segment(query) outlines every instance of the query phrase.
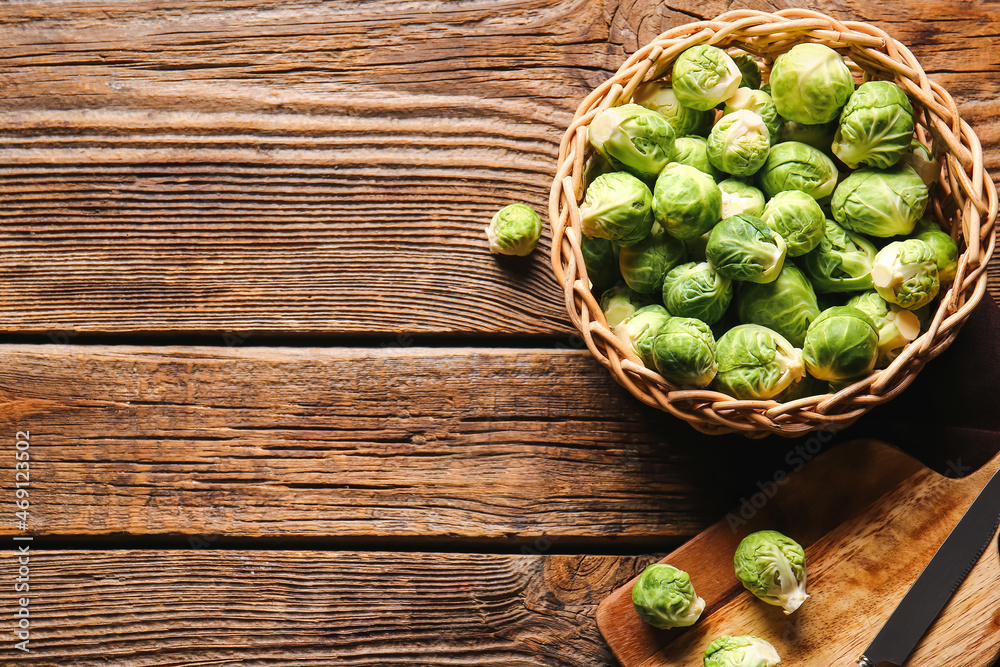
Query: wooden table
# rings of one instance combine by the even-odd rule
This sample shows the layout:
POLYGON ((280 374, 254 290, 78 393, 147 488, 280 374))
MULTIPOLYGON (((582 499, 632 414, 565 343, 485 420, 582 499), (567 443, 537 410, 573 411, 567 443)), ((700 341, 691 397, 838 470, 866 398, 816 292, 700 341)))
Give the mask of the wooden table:
MULTIPOLYGON (((605 665, 613 662, 592 620, 596 603, 650 562, 719 518, 777 469, 794 442, 714 440, 636 402, 592 359, 571 327, 547 262, 548 238, 528 261, 497 260, 487 250, 483 227, 497 207, 521 200, 544 212, 559 139, 578 102, 636 48, 671 26, 736 7, 781 8, 785 3, 548 0, 484 1, 43 0, 0 4, 0 327, 4 533, 2 665, 605 665), (14 649, 16 546, 30 545, 30 652, 14 649), (15 520, 13 484, 17 431, 30 433, 30 520, 26 531, 15 520)), ((912 48, 927 70, 953 94, 984 142, 994 179, 1000 166, 1000 12, 997 3, 906 0, 889 5, 863 1, 807 3, 839 16, 875 22, 912 48)))

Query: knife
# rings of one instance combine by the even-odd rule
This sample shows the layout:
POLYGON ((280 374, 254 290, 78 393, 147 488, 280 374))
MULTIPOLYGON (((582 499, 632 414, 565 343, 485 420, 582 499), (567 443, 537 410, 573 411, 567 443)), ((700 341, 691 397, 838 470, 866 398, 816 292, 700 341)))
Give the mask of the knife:
POLYGON ((989 545, 1000 524, 1000 471, 997 471, 985 486, 911 587, 857 663, 861 667, 872 667, 885 663, 901 667, 929 627, 970 572, 989 545))

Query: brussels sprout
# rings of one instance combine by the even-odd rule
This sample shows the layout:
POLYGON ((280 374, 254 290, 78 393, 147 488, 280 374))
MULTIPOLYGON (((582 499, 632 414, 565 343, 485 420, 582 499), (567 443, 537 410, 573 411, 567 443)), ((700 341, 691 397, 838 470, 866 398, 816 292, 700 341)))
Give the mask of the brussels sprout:
POLYGON ((733 96, 726 101, 723 111, 726 116, 740 109, 750 111, 760 116, 768 130, 770 144, 773 145, 779 141, 783 120, 778 114, 771 97, 768 93, 746 87, 740 87, 733 96))
POLYGON ((656 304, 651 304, 640 308, 614 328, 614 332, 622 342, 630 346, 646 367, 652 369, 654 366, 652 356, 652 347, 655 337, 659 331, 670 318, 669 314, 663 306, 656 304))
POLYGON ((707 136, 715 120, 715 109, 703 110, 698 110, 683 105, 679 102, 672 88, 665 82, 659 80, 641 84, 637 87, 633 95, 634 102, 662 114, 674 129, 677 136, 697 135, 702 137, 707 136))
POLYGON ((771 148, 766 161, 757 174, 758 180, 762 190, 770 198, 782 191, 798 190, 806 193, 818 200, 833 193, 838 181, 838 171, 832 159, 815 147, 800 142, 790 141, 777 144, 771 148))
POLYGON ((792 384, 801 380, 804 374, 802 353, 777 332, 762 326, 753 324, 743 324, 731 328, 718 339, 716 346, 716 355, 718 370, 714 383, 719 390, 741 400, 772 398, 785 390, 792 384))
POLYGON ((766 284, 743 283, 737 297, 739 321, 746 324, 758 324, 769 328, 781 335, 796 347, 801 347, 808 327, 820 314, 816 296, 811 285, 803 272, 790 263, 785 263, 777 279, 766 284))
POLYGON ((919 140, 913 139, 908 152, 904 153, 900 159, 900 163, 909 165, 916 171, 929 190, 939 181, 941 173, 941 165, 928 148, 923 145, 919 140))
POLYGON ((784 239, 787 247, 787 255, 792 257, 804 255, 815 248, 823 237, 825 220, 825 216, 819 204, 808 194, 795 190, 778 192, 767 203, 761 219, 784 239))
POLYGON ((920 320, 914 312, 900 308, 895 304, 890 304, 875 292, 871 291, 857 295, 849 300, 846 305, 858 309, 871 317, 878 331, 878 357, 874 368, 884 368, 897 358, 905 346, 919 336, 921 327, 920 320))
POLYGON ((739 176, 750 176, 757 172, 766 161, 770 145, 770 137, 769 132, 761 116, 751 111, 741 109, 723 116, 713 127, 708 139, 708 157, 713 166, 727 173, 739 176))
POLYGON ((912 234, 917 235, 927 231, 942 231, 942 226, 938 224, 935 220, 926 215, 918 220, 915 224, 912 234))
POLYGON ((873 244, 862 236, 846 230, 832 220, 825 219, 824 235, 815 249, 802 257, 802 266, 817 292, 826 293, 853 292, 872 288, 871 269, 877 250, 873 244))
POLYGON ((762 77, 760 68, 758 64, 751 54, 743 51, 728 52, 730 56, 734 61, 741 72, 741 87, 746 87, 752 89, 759 89, 761 84, 762 77))
POLYGON ((771 94, 779 114, 784 118, 800 123, 812 125, 829 122, 837 118, 842 108, 854 92, 854 83, 851 73, 843 59, 837 52, 826 46, 813 43, 802 43, 775 59, 770 76, 771 94))
POLYGON ((710 230, 721 219, 721 192, 713 179, 703 172, 693 167, 672 162, 658 177, 653 190, 653 211, 655 220, 664 227, 669 234, 681 240, 692 239, 710 230))
POLYGON ((845 306, 835 306, 824 311, 814 320, 807 331, 802 349, 802 356, 807 370, 813 377, 832 382, 858 379, 867 374, 873 369, 878 357, 878 331, 872 318, 859 309, 845 306))
POLYGON ((786 253, 786 245, 781 236, 768 227, 761 219, 748 214, 739 214, 725 219, 713 227, 706 249, 706 255, 708 260, 720 275, 729 279, 759 283, 769 282, 777 278, 783 264, 786 253))
POLYGON ((492 218, 486 229, 487 236, 491 253, 507 255, 526 256, 534 250, 540 238, 542 227, 541 217, 529 206, 517 203, 508 205, 500 209, 492 218))
POLYGON ((599 176, 605 174, 619 171, 609 160, 599 153, 595 152, 587 161, 584 168, 584 182, 588 187, 599 176))
POLYGON ((830 153, 835 134, 839 123, 835 120, 827 123, 812 125, 807 125, 786 120, 782 125, 779 142, 797 142, 804 143, 820 150, 825 154, 830 153))
POLYGON ((589 278, 593 288, 603 290, 617 283, 622 279, 619 269, 619 247, 614 243, 608 240, 600 238, 591 238, 583 237, 581 244, 581 251, 589 278))
POLYGON ((706 649, 703 660, 705 667, 774 667, 780 663, 780 658, 774 647, 766 641, 757 637, 748 635, 734 637, 727 635, 723 635, 711 642, 706 649))
POLYGON ((748 535, 739 543, 734 558, 735 573, 746 589, 765 602, 783 608, 785 614, 793 614, 809 596, 806 592, 806 571, 804 550, 795 540, 777 531, 763 530, 748 535))
POLYGON ((889 243, 876 254, 871 274, 875 289, 882 298, 889 302, 909 310, 917 309, 931 302, 940 290, 940 279, 937 266, 937 256, 934 250, 924 241, 914 238, 889 243))
POLYGON ((707 260, 705 252, 708 240, 710 236, 711 232, 709 231, 695 238, 684 240, 686 252, 686 256, 689 261, 694 261, 698 262, 707 260))
POLYGON ((626 284, 634 291, 646 294, 657 294, 662 290, 663 280, 667 273, 684 259, 685 251, 683 243, 665 232, 659 225, 654 225, 654 229, 646 239, 632 246, 621 248, 619 252, 619 269, 626 284))
POLYGON ((671 317, 659 330, 652 343, 652 360, 657 371, 666 379, 680 386, 706 387, 713 381, 718 368, 715 357, 716 351, 715 340, 709 325, 699 319, 684 317, 671 317))
POLYGON ((676 139, 675 144, 675 162, 696 168, 714 179, 718 179, 721 174, 711 163, 708 157, 708 150, 707 141, 703 138, 695 136, 687 136, 676 139))
POLYGON ((705 607, 704 600, 697 596, 686 572, 665 563, 655 563, 646 567, 635 583, 632 592, 632 599, 636 611, 643 621, 661 629, 691 626, 697 621, 705 607))
POLYGON ((590 124, 588 134, 590 144, 614 165, 638 177, 651 181, 673 159, 675 131, 663 115, 637 104, 627 104, 608 108, 596 116, 590 124))
POLYGON ((740 84, 742 76, 739 68, 732 58, 722 50, 716 47, 707 45, 698 45, 686 49, 675 61, 673 65, 671 79, 674 92, 681 104, 697 110, 710 110, 733 95, 740 84))
POLYGON ((896 164, 909 149, 913 139, 914 123, 912 106, 905 92, 893 83, 882 81, 869 81, 860 85, 847 103, 842 112, 832 147, 833 153, 850 168, 856 168, 861 165, 884 169, 896 164))
POLYGON ((669 313, 676 317, 696 318, 710 325, 717 323, 722 317, 732 300, 733 292, 731 281, 719 275, 708 262, 691 262, 677 266, 671 270, 664 279, 662 294, 663 302, 669 313))
POLYGON ((652 300, 649 296, 635 293, 625 285, 617 285, 603 292, 600 302, 601 309, 607 319, 609 327, 614 328, 636 312, 640 308, 651 304, 652 300))
POLYGON ((942 285, 952 282, 956 275, 959 250, 957 243, 947 233, 939 230, 928 230, 917 234, 915 238, 925 242, 934 252, 938 269, 939 280, 942 285))
POLYGON ((836 187, 830 204, 833 218, 846 229, 878 237, 886 237, 911 234, 916 222, 924 213, 928 199, 928 189, 914 170, 906 165, 898 165, 885 170, 866 168, 851 173, 836 187))
POLYGON ((722 208, 721 215, 723 219, 742 213, 748 214, 759 217, 763 213, 765 205, 764 195, 759 189, 735 179, 726 179, 719 183, 722 199, 722 208))
POLYGON ((624 246, 634 245, 648 236, 653 226, 652 193, 642 181, 626 172, 615 172, 598 176, 586 191, 585 201, 580 207, 582 233, 588 237, 604 238, 624 246))

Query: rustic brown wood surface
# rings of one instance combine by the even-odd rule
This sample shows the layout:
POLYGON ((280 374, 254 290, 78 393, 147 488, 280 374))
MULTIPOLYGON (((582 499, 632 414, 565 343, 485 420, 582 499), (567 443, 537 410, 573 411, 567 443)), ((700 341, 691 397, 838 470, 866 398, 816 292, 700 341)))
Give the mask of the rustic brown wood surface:
MULTIPOLYGON (((638 406, 585 351, 397 348, 265 348, 0 345, 0 394, 5 402, 7 432, 30 428, 34 519, 49 535, 195 535, 209 533, 237 537, 368 539, 421 538, 534 540, 541 536, 600 545, 609 538, 632 540, 659 548, 701 530, 726 508, 708 470, 715 456, 689 434, 686 426, 638 406), (664 431, 678 433, 680 444, 665 447, 664 431), (557 385, 566 396, 552 396, 557 385)), ((7 524, 0 532, 18 532, 7 524)))
MULTIPOLYGON (((531 259, 499 261, 488 254, 483 229, 499 205, 523 200, 543 212, 563 129, 583 96, 613 73, 628 54, 666 28, 736 8, 779 9, 792 3, 758 1, 546 0, 478 1, 42 0, 0 4, 0 336, 0 404, 4 556, 0 568, 6 587, 15 577, 14 436, 31 430, 32 635, 30 653, 14 649, 15 593, 1 595, 0 665, 613 665, 594 622, 594 606, 653 558, 699 533, 784 464, 788 443, 711 440, 629 398, 580 347, 547 264, 548 236, 531 259)), ((1000 18, 995 3, 811 1, 804 6, 877 24, 908 45, 934 79, 948 89, 984 143, 990 172, 1000 174, 1000 18)), ((990 292, 1000 296, 1000 274, 994 261, 990 292)))
MULTIPOLYGON (((974 474, 956 481, 927 470, 905 455, 881 443, 857 441, 822 455, 777 486, 772 499, 744 521, 739 509, 662 560, 688 572, 698 594, 707 607, 697 624, 684 630, 660 631, 642 622, 632 606, 631 591, 634 579, 606 599, 597 610, 598 624, 623 667, 700 667, 706 646, 718 636, 751 634, 771 642, 786 663, 813 665, 851 665, 862 653, 990 477, 1000 469, 1000 455, 974 474), (808 598, 795 613, 787 617, 780 608, 764 604, 743 588, 733 570, 732 555, 743 536, 762 529, 777 529, 799 541, 806 550, 808 598)), ((1000 623, 996 595, 1000 580, 1000 556, 995 536, 984 554, 914 652, 908 664, 959 664, 969 667, 988 667, 1000 654, 1000 623)))
MULTIPOLYGON (((608 649, 591 624, 580 620, 593 617, 594 592, 619 586, 653 559, 648 556, 568 556, 245 550, 39 551, 32 555, 32 584, 42 591, 35 596, 38 639, 31 652, 2 664, 89 667, 120 663, 135 667, 170 665, 244 666, 262 664, 296 667, 321 664, 383 665, 528 665, 553 664, 585 666, 613 660, 608 649)), ((15 568, 7 561, 0 568, 5 581, 13 580, 15 568)))

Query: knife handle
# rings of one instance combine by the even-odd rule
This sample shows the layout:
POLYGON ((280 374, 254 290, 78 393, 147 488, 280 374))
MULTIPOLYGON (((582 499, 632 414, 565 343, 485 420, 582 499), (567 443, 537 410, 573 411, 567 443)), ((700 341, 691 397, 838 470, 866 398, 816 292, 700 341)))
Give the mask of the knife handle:
POLYGON ((856 664, 860 667, 875 667, 875 664, 870 661, 867 657, 863 655, 858 660, 856 664))

